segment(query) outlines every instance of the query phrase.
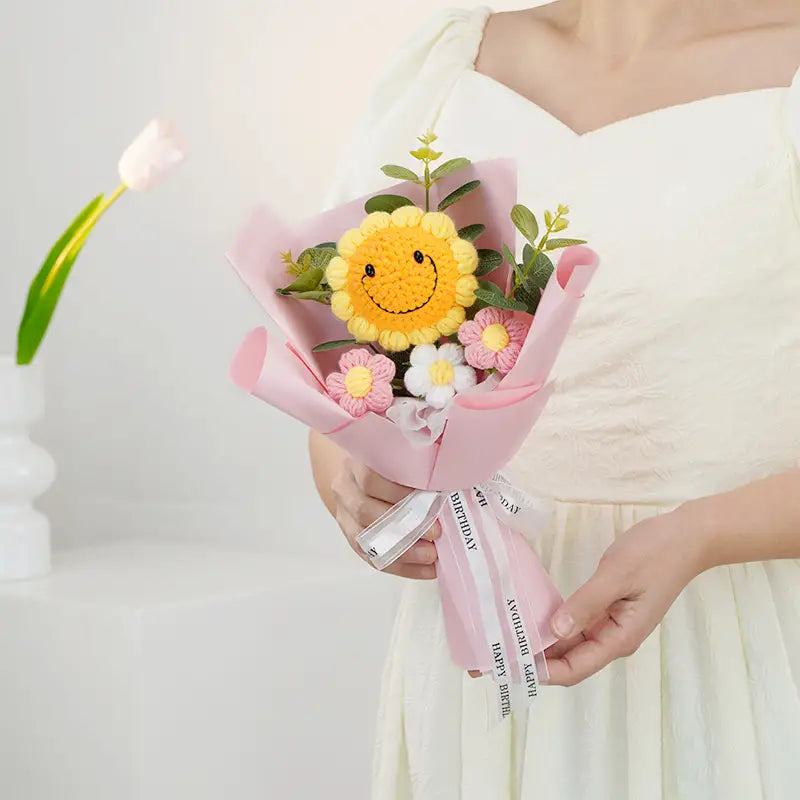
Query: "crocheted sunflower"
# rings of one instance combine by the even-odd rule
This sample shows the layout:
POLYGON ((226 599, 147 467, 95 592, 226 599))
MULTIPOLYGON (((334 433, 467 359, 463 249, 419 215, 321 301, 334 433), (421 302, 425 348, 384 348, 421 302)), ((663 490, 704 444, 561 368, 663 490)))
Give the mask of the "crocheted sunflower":
POLYGON ((333 292, 331 303, 333 314, 347 322, 349 332, 360 342, 378 341, 387 351, 403 351, 414 345, 436 342, 442 335, 454 334, 465 319, 465 308, 474 304, 477 281, 474 274, 479 258, 472 243, 459 237, 453 222, 445 213, 427 212, 413 206, 404 206, 391 213, 375 212, 368 215, 358 228, 347 231, 338 242, 338 255, 331 260, 325 275, 333 292))

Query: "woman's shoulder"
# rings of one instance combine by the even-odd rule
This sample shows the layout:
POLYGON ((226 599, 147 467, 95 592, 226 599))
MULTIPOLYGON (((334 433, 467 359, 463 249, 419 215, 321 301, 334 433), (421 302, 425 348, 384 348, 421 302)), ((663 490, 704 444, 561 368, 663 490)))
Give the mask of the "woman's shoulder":
POLYGON ((427 18, 398 50, 386 66, 374 87, 361 117, 359 125, 340 163, 333 191, 327 197, 329 205, 374 190, 374 165, 405 149, 426 129, 434 126, 439 113, 452 88, 463 73, 473 68, 487 21, 493 13, 489 8, 481 6, 471 9, 452 9, 440 11, 427 18), (363 164, 372 165, 366 175, 361 168, 363 164))
MULTIPOLYGON (((395 63, 406 63, 409 59, 416 60, 421 64, 451 66, 457 64, 463 66, 472 65, 476 59, 488 21, 495 16, 490 8, 483 6, 469 8, 452 8, 441 10, 431 15, 422 22, 399 49, 395 58, 395 63)), ((392 73, 391 63, 386 71, 392 73)))
POLYGON ((515 51, 521 53, 539 52, 542 48, 550 48, 558 34, 568 22, 566 4, 560 0, 541 6, 523 10, 493 13, 488 16, 475 63, 478 71, 503 82, 506 71, 514 66, 515 59, 509 59, 509 51, 515 51))

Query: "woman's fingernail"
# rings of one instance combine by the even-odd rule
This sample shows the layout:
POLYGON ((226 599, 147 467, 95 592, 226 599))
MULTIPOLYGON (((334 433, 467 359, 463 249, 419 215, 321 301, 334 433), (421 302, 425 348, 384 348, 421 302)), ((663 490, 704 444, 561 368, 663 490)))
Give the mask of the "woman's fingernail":
POLYGON ((568 638, 574 633, 575 623, 571 615, 565 611, 558 611, 553 617, 551 621, 551 627, 555 635, 562 639, 568 638))

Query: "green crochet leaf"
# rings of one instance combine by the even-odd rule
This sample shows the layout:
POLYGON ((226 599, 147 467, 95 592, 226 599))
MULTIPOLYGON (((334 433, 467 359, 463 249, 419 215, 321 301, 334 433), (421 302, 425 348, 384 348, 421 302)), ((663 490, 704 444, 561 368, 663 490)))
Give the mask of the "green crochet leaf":
POLYGON ((545 248, 548 251, 564 248, 572 246, 586 244, 586 240, 565 238, 555 238, 547 241, 545 248))
POLYGON ((396 165, 386 165, 381 168, 383 173, 389 177, 402 180, 412 181, 416 183, 420 183, 420 177, 413 171, 405 167, 396 165))
POLYGON ((539 227, 535 215, 528 208, 521 204, 517 204, 512 208, 511 215, 511 220, 517 228, 528 241, 534 244, 538 235, 539 227))
POLYGON ((448 195, 439 203, 438 208, 439 211, 443 211, 468 194, 477 189, 480 185, 480 180, 474 180, 464 184, 456 189, 448 195))
POLYGON ((463 239, 474 242, 478 238, 485 232, 486 226, 482 224, 472 224, 458 230, 458 236, 463 239))
POLYGON ((478 265, 474 273, 476 277, 482 277, 490 273, 503 264, 503 255, 496 250, 488 249, 478 249, 478 265))
POLYGON ((445 162, 432 171, 430 178, 434 181, 453 173, 467 166, 471 163, 469 159, 465 158, 455 158, 445 162))
POLYGON ((387 194, 382 195, 377 195, 367 200, 365 204, 365 209, 367 213, 372 213, 378 211, 383 211, 390 213, 398 208, 415 204, 407 197, 397 195, 387 194))
POLYGON ((312 352, 321 352, 328 351, 348 346, 356 345, 359 343, 354 339, 344 339, 342 340, 334 340, 321 343, 312 348, 312 352))
POLYGON ((516 300, 506 297, 497 285, 486 281, 481 281, 478 289, 475 290, 475 297, 486 305, 508 310, 523 311, 527 310, 525 304, 516 300))

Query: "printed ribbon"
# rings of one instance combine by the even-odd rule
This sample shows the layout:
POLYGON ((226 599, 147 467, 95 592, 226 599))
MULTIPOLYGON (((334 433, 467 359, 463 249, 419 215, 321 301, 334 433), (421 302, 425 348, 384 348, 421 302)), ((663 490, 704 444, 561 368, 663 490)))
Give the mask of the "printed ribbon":
POLYGON ((428 531, 437 518, 447 512, 452 518, 454 535, 447 544, 462 547, 476 590, 481 625, 485 638, 486 652, 491 656, 491 673, 497 688, 497 701, 491 716, 495 719, 508 717, 513 708, 525 707, 537 697, 540 674, 546 669, 538 630, 528 630, 514 584, 508 551, 502 536, 502 526, 536 535, 546 525, 552 512, 552 503, 524 492, 499 473, 489 481, 469 489, 452 492, 414 491, 361 533, 357 539, 358 544, 378 569, 384 569, 400 557, 428 531), (510 660, 501 618, 504 617, 513 647, 510 660), (498 587, 502 606, 496 600, 498 587))

